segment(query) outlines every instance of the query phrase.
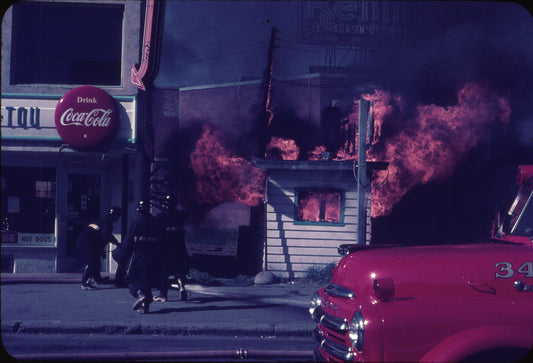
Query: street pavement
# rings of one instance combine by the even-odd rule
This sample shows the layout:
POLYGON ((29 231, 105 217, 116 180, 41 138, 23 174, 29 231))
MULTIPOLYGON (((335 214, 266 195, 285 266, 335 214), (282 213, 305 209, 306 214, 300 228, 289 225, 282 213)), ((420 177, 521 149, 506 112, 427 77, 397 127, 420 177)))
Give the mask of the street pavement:
POLYGON ((125 288, 117 288, 112 284, 100 284, 96 291, 81 290, 78 274, 7 274, 1 273, 1 323, 2 335, 12 333, 55 334, 74 334, 79 333, 104 334, 199 335, 268 336, 290 336, 311 337, 314 326, 307 309, 310 297, 319 286, 311 284, 302 284, 298 282, 240 287, 212 286, 197 284, 186 285, 190 297, 185 301, 181 301, 179 292, 173 289, 169 290, 169 302, 155 302, 151 305, 149 314, 139 314, 131 309, 134 299, 125 288))

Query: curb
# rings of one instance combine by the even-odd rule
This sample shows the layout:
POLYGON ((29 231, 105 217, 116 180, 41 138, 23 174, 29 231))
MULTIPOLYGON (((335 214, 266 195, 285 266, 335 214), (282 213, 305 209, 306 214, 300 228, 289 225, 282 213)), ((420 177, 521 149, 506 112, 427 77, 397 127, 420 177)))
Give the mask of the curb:
POLYGON ((44 320, 27 322, 15 321, 2 321, 2 334, 97 334, 138 335, 148 334, 149 335, 167 335, 190 336, 204 335, 245 336, 288 336, 311 337, 314 326, 313 322, 305 323, 286 323, 276 324, 256 323, 251 326, 243 327, 242 324, 224 324, 166 325, 166 326, 146 324, 105 324, 90 322, 79 321, 74 323, 69 322, 51 321, 44 320))

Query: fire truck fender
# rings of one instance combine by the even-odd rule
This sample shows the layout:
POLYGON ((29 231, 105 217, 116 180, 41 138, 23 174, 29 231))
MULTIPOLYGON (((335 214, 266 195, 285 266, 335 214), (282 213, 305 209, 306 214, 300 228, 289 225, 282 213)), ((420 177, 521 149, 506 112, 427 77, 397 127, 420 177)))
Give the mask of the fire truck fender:
POLYGON ((533 330, 522 327, 518 327, 497 325, 489 325, 466 330, 449 337, 436 346, 422 357, 421 362, 441 362, 460 361, 475 354, 487 351, 493 352, 499 349, 504 349, 515 348, 521 351, 529 352, 533 346, 533 330))

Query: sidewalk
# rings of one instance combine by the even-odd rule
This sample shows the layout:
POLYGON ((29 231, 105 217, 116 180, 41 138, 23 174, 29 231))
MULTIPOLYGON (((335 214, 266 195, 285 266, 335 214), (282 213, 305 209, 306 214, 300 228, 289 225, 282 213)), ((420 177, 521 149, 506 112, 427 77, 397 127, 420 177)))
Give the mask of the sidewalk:
POLYGON ((189 295, 188 301, 181 301, 178 291, 171 289, 169 293, 169 301, 164 303, 155 302, 151 305, 149 314, 139 314, 130 309, 134 299, 125 288, 117 288, 111 284, 100 284, 100 289, 95 291, 80 290, 79 274, 1 274, 1 325, 3 334, 15 333, 66 334, 74 333, 135 334, 214 335, 266 336, 271 335, 298 336, 311 336, 314 325, 307 310, 309 299, 318 286, 302 285, 289 283, 240 287, 207 286, 198 284, 186 285, 189 295))

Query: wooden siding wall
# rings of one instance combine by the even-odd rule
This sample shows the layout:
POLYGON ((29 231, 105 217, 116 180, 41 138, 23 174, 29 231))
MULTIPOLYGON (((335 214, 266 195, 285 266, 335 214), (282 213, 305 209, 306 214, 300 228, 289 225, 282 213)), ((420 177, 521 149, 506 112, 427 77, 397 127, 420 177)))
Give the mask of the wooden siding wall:
MULTIPOLYGON (((336 249, 340 244, 357 243, 357 185, 351 173, 346 173, 334 175, 328 172, 304 171, 296 171, 270 171, 267 192, 268 197, 266 221, 267 247, 266 253, 267 269, 279 277, 290 278, 296 278, 305 277, 307 270, 311 267, 322 267, 331 262, 337 262, 340 258, 336 249), (344 224, 316 225, 311 223, 305 224, 295 224, 295 191, 302 188, 334 188, 344 192, 344 224)), ((365 244, 370 238, 370 202, 367 206, 367 234, 365 244)))

